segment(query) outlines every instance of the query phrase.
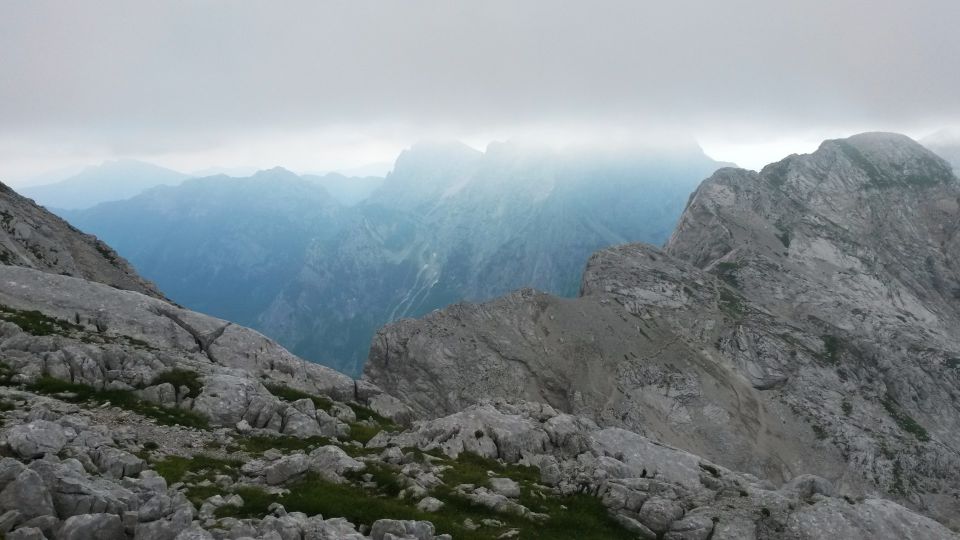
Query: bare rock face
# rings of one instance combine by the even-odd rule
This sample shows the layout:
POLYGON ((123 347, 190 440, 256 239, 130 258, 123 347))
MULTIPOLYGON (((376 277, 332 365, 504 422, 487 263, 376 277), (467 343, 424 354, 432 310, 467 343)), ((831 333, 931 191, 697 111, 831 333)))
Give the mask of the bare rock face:
POLYGON ((515 397, 547 403, 559 410, 589 418, 601 426, 620 427, 700 455, 715 462, 780 484, 807 472, 828 478, 844 496, 881 493, 957 528, 960 485, 960 271, 960 184, 945 162, 904 136, 888 134, 866 134, 824 143, 815 154, 791 157, 756 172, 722 168, 697 189, 665 250, 634 244, 595 253, 584 274, 580 298, 568 300, 526 290, 480 305, 460 304, 416 320, 402 320, 379 331, 372 345, 365 377, 409 404, 422 419, 454 413, 487 397, 515 397))
POLYGON ((93 236, 82 233, 60 218, 18 194, 5 185, 0 184, 0 263, 37 269, 45 272, 73 276, 106 284, 117 288, 135 291, 159 298, 164 298, 154 284, 137 275, 131 266, 111 248, 93 236))

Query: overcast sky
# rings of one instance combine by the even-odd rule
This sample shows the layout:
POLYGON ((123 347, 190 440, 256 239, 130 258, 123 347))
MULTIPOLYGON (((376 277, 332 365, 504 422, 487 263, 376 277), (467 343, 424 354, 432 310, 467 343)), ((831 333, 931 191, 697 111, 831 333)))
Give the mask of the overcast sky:
POLYGON ((43 171, 118 157, 140 158, 188 171, 213 166, 286 166, 300 171, 348 167, 392 159, 399 150, 422 138, 454 137, 483 148, 491 139, 528 138, 555 142, 587 138, 649 142, 698 141, 713 157, 755 167, 790 152, 812 150, 820 139, 867 130, 897 130, 918 137, 943 127, 960 127, 960 2, 953 0, 656 1, 346 1, 338 2, 171 1, 61 2, 0 0, 0 177, 14 181, 43 171))

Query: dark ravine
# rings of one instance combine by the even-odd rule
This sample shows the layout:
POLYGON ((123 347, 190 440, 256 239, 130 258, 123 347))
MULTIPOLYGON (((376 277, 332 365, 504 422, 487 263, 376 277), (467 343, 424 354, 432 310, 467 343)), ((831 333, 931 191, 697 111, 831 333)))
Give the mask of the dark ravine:
POLYGON ((777 483, 807 472, 824 476, 850 497, 879 492, 954 527, 960 527, 960 369, 960 306, 953 292, 960 284, 960 184, 947 163, 905 136, 870 132, 843 140, 825 141, 813 155, 791 156, 758 172, 721 168, 696 190, 664 250, 637 244, 601 250, 587 264, 579 299, 568 300, 526 290, 483 304, 461 304, 416 320, 398 321, 377 333, 364 377, 408 403, 423 419, 446 415, 490 397, 522 397, 593 419, 601 425, 626 428, 777 483))

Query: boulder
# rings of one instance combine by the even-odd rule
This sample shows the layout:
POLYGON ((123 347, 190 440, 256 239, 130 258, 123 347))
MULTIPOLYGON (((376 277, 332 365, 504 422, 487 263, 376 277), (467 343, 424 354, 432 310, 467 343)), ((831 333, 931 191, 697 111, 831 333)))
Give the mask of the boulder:
POLYGON ((371 540, 384 540, 388 535, 392 535, 397 538, 413 538, 417 540, 433 540, 434 536, 434 527, 432 523, 425 521, 393 520, 394 519, 381 519, 374 522, 371 528, 370 535, 371 540))
POLYGON ((41 529, 33 527, 23 527, 10 532, 4 536, 5 540, 48 540, 41 529))
POLYGON ((48 453, 53 454, 59 453, 67 443, 67 438, 62 427, 55 423, 45 420, 35 420, 26 424, 17 425, 9 429, 7 436, 7 441, 13 451, 22 458, 29 459, 39 458, 48 453))
POLYGON ((337 480, 345 473, 349 471, 359 471, 365 469, 365 464, 351 457, 339 447, 332 445, 329 445, 317 448, 310 452, 309 457, 310 470, 314 471, 330 479, 337 480))
POLYGON ((311 462, 305 454, 294 454, 280 458, 263 469, 263 473, 266 483, 270 485, 276 485, 284 483, 305 473, 311 468, 311 462))
POLYGON ((675 501, 659 497, 652 497, 643 504, 638 514, 639 521, 652 530, 657 533, 663 533, 667 531, 672 523, 682 517, 684 513, 683 507, 675 501))
POLYGON ((358 532, 354 526, 348 520, 341 518, 333 518, 325 520, 320 516, 313 516, 305 521, 303 528, 303 540, 326 540, 330 539, 347 540, 366 540, 366 537, 358 532))
POLYGON ((57 536, 57 540, 88 540, 92 539, 103 540, 126 540, 126 535, 120 517, 114 514, 98 513, 96 514, 86 514, 71 516, 63 522, 57 536))
POLYGON ((214 538, 209 532, 197 526, 193 526, 180 532, 173 540, 213 540, 214 538))
MULTIPOLYGON (((283 413, 284 420, 281 431, 283 434, 295 437, 305 438, 318 436, 322 436, 324 433, 316 418, 316 410, 311 410, 308 414, 297 408, 290 406, 283 413)), ((310 400, 301 400, 309 403, 313 405, 310 400)))
POLYGON ((399 424, 407 424, 413 419, 414 413, 412 409, 400 400, 386 393, 382 393, 372 396, 368 401, 368 407, 381 416, 399 424))
POLYGON ((49 491, 38 473, 30 469, 25 469, 0 492, 0 510, 18 510, 25 519, 54 514, 54 502, 49 491))
POLYGON ((23 516, 18 510, 10 510, 0 514, 0 534, 5 534, 11 530, 16 525, 23 522, 23 516))
POLYGON ((121 478, 127 476, 134 476, 140 473, 146 466, 145 461, 130 453, 120 449, 108 446, 103 446, 89 453, 91 458, 101 472, 114 478, 121 478))
POLYGON ((443 502, 433 497, 425 497, 417 503, 417 507, 420 511, 432 513, 437 512, 444 506, 443 502))
POLYGON ((88 476, 82 472, 82 468, 76 460, 67 460, 58 465, 56 486, 53 491, 53 502, 59 516, 66 517, 83 514, 98 513, 105 513, 120 514, 137 506, 138 497, 129 490, 105 478, 88 476))
POLYGON ((10 482, 14 480, 25 468, 21 462, 13 458, 7 457, 0 459, 0 490, 10 482))
POLYGON ((711 536, 715 525, 711 516, 704 513, 697 513, 695 514, 689 514, 683 518, 674 522, 670 526, 669 531, 664 536, 664 540, 708 540, 711 536))
POLYGON ((489 479, 490 487, 494 492, 509 498, 518 498, 520 495, 520 485, 512 479, 499 477, 493 477, 489 479))

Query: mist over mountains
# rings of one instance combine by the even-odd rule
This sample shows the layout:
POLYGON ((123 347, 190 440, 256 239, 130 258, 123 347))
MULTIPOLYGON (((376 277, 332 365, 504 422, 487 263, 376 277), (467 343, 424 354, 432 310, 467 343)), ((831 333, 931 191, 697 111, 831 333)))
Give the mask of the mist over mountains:
POLYGON ((127 199, 139 194, 148 189, 162 185, 176 185, 190 176, 170 169, 130 159, 108 161, 100 165, 88 167, 79 173, 53 183, 27 187, 20 190, 22 194, 49 208, 60 209, 84 209, 103 202, 127 199))
POLYGON ((404 317, 415 317, 460 301, 482 301, 524 286, 566 296, 577 294, 580 275, 589 255, 600 248, 629 241, 665 242, 695 185, 721 165, 695 147, 671 151, 583 149, 564 153, 514 144, 494 143, 484 153, 454 142, 421 143, 401 154, 388 178, 297 175, 282 169, 263 171, 243 180, 221 176, 188 180, 177 186, 161 186, 129 199, 61 213, 76 226, 105 240, 174 300, 186 306, 257 328, 301 356, 353 374, 360 373, 373 333, 385 323, 404 317))

